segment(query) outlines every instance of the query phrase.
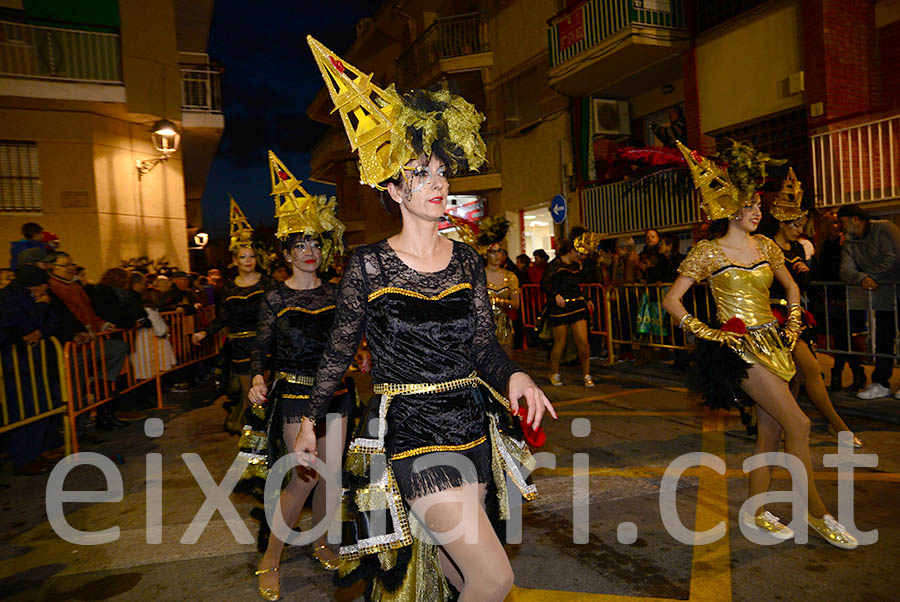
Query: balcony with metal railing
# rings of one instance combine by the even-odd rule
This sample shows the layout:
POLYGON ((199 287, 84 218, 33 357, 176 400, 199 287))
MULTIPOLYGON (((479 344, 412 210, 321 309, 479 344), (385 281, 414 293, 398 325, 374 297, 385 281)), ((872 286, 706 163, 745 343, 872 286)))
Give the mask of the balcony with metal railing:
POLYGON ((438 79, 442 73, 480 69, 491 66, 493 62, 488 31, 488 21, 486 16, 480 13, 469 13, 435 20, 406 50, 397 60, 398 66, 398 84, 401 90, 429 85, 438 79))
POLYGON ((833 124, 824 130, 811 135, 812 185, 816 207, 838 207, 842 205, 863 203, 874 207, 900 204, 900 113, 882 118, 853 124, 833 124))
POLYGON ((647 178, 639 187, 628 181, 622 181, 581 190, 581 212, 583 225, 591 231, 620 235, 641 232, 651 227, 657 229, 687 227, 701 219, 698 196, 686 174, 666 173, 647 178))
POLYGON ((677 56, 688 46, 688 32, 685 21, 684 0, 587 0, 560 13, 549 21, 548 36, 550 65, 549 84, 562 93, 572 96, 586 96, 630 75, 677 56))
POLYGON ((220 72, 205 65, 188 65, 182 64, 180 67, 182 87, 182 111, 187 112, 222 113, 220 72))
POLYGON ((487 163, 477 172, 469 172, 458 174, 450 180, 450 185, 453 193, 466 193, 487 191, 502 188, 502 171, 500 146, 501 138, 499 132, 495 131, 482 132, 482 137, 485 141, 487 153, 487 163))

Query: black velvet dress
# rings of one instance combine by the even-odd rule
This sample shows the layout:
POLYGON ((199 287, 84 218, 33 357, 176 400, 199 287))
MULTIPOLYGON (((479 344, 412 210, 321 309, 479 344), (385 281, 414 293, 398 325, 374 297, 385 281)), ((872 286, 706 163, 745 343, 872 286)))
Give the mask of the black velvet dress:
MULTIPOLYGON (((510 376, 519 370, 498 345, 482 260, 470 246, 455 242, 448 267, 433 273, 418 272, 407 266, 385 241, 358 248, 347 265, 340 287, 335 323, 316 376, 316 386, 308 410, 310 417, 321 418, 327 411, 328 402, 352 358, 362 335, 366 337, 373 359, 372 376, 375 383, 403 384, 440 383, 466 378, 479 370, 494 388, 505 392, 510 376)), ((487 428, 483 394, 479 388, 471 386, 443 392, 393 395, 387 412, 384 445, 403 498, 408 499, 476 480, 484 484, 490 477, 490 443, 486 440, 487 428), (466 455, 476 467, 477 475, 465 475, 444 466, 413 473, 410 464, 417 456, 436 451, 453 451, 466 455)))
POLYGON ((216 317, 205 330, 208 336, 213 335, 225 327, 229 327, 228 344, 228 352, 234 372, 240 374, 250 374, 250 358, 252 350, 255 345, 260 304, 266 291, 272 287, 271 277, 262 274, 257 283, 247 287, 238 286, 234 280, 229 280, 222 289, 216 309, 216 317))
POLYGON ((563 263, 558 256, 548 264, 541 280, 541 289, 547 296, 547 313, 551 326, 557 326, 576 323, 581 320, 588 320, 589 316, 587 304, 579 287, 583 280, 580 266, 574 263, 570 264, 563 263), (560 308, 556 302, 555 298, 558 293, 565 299, 565 306, 560 308))

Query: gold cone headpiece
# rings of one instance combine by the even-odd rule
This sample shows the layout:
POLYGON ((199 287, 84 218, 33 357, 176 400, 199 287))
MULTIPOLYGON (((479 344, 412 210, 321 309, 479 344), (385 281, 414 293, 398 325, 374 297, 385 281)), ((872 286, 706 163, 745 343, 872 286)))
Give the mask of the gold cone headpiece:
POLYGON ((230 213, 229 217, 230 227, 230 240, 229 251, 232 252, 241 247, 253 247, 252 235, 253 231, 247 219, 234 199, 230 194, 230 213))
POLYGON ((353 151, 358 151, 361 182, 383 191, 382 182, 397 177, 405 165, 421 154, 430 155, 435 142, 439 142, 450 163, 447 167, 453 172, 462 164, 476 172, 486 161, 486 147, 478 131, 485 117, 472 104, 445 89, 437 92, 418 90, 400 97, 392 83, 386 90, 372 84, 373 74, 365 74, 339 57, 311 36, 306 37, 335 107, 339 113, 353 151))
POLYGON ((772 204, 770 212, 775 219, 781 222, 786 222, 795 220, 807 214, 807 211, 801 209, 801 204, 803 196, 802 184, 797 178, 792 168, 789 168, 788 175, 785 177, 781 191, 778 194, 772 204))
POLYGON ((752 203, 752 198, 742 199, 740 194, 731 181, 725 169, 721 168, 712 161, 687 148, 684 144, 676 140, 676 144, 687 162, 696 188, 700 193, 702 206, 709 219, 714 220, 731 217, 742 208, 752 203))
POLYGON ((586 255, 596 251, 603 238, 603 234, 587 231, 586 231, 574 239, 573 246, 577 252, 586 255))
POLYGON ((452 214, 448 213, 444 217, 454 226, 462 242, 477 249, 479 248, 478 241, 478 234, 476 230, 476 225, 462 218, 452 214))
POLYGON ((272 194, 275 198, 275 216, 278 221, 276 235, 279 240, 284 240, 292 234, 299 233, 308 236, 320 238, 322 242, 322 258, 321 269, 326 269, 334 257, 343 253, 343 241, 344 225, 336 216, 336 202, 333 196, 329 201, 324 195, 310 195, 274 153, 270 150, 268 154, 272 184, 272 194))

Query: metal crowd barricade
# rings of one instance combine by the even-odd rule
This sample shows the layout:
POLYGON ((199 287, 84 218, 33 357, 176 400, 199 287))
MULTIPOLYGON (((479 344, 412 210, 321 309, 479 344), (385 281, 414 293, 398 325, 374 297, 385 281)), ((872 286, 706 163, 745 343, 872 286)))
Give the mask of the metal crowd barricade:
POLYGON ((813 281, 807 290, 805 305, 816 320, 817 348, 824 353, 842 355, 894 359, 895 365, 899 355, 898 347, 898 327, 900 323, 900 312, 897 307, 900 300, 900 282, 879 283, 878 289, 874 291, 841 282, 813 281), (893 345, 890 352, 878 351, 879 329, 890 329, 893 345))
MULTIPOLYGON (((687 349, 691 348, 678 326, 661 305, 670 284, 634 284, 609 285, 607 292, 613 343, 624 344, 631 344, 668 349, 687 349)), ((683 297, 682 301, 689 313, 706 321, 715 314, 715 307, 709 296, 705 285, 694 285, 683 297)))
POLYGON ((535 328, 537 325, 537 321, 546 302, 546 297, 538 284, 525 284, 520 287, 520 313, 523 326, 527 328, 535 328))
POLYGON ((36 345, 17 344, 0 349, 0 411, 2 411, 1 434, 56 415, 61 415, 63 419, 66 454, 72 453, 72 446, 69 411, 70 404, 65 379, 63 348, 55 337, 39 340, 36 345))
MULTIPOLYGON (((606 337, 608 351, 611 355, 612 345, 609 334, 609 327, 610 323, 605 288, 602 284, 588 284, 581 287, 585 300, 592 301, 594 310, 589 319, 588 329, 590 334, 606 337)), ((522 323, 525 328, 537 328, 538 320, 547 302, 547 297, 537 284, 526 284, 521 287, 520 294, 522 323)))
POLYGON ((77 345, 69 341, 64 348, 65 385, 68 401, 68 419, 73 451, 78 452, 76 421, 78 416, 96 409, 114 398, 155 380, 157 404, 158 409, 163 409, 162 376, 196 362, 215 356, 222 348, 222 336, 207 337, 198 347, 191 344, 191 335, 209 324, 215 314, 215 307, 203 307, 194 315, 187 315, 179 311, 166 312, 161 315, 169 328, 166 337, 158 337, 148 328, 109 331, 97 335, 94 340, 77 345), (123 341, 127 348, 121 371, 117 374, 107 374, 107 354, 112 350, 112 340, 123 341), (118 377, 124 377, 122 385, 116 383, 118 377))

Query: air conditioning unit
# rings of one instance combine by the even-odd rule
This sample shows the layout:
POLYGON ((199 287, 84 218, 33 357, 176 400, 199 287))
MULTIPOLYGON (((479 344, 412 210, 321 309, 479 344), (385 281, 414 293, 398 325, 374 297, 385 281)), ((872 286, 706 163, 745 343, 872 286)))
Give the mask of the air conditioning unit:
POLYGON ((591 112, 593 134, 610 135, 630 135, 630 115, 628 101, 600 99, 592 99, 591 112))

